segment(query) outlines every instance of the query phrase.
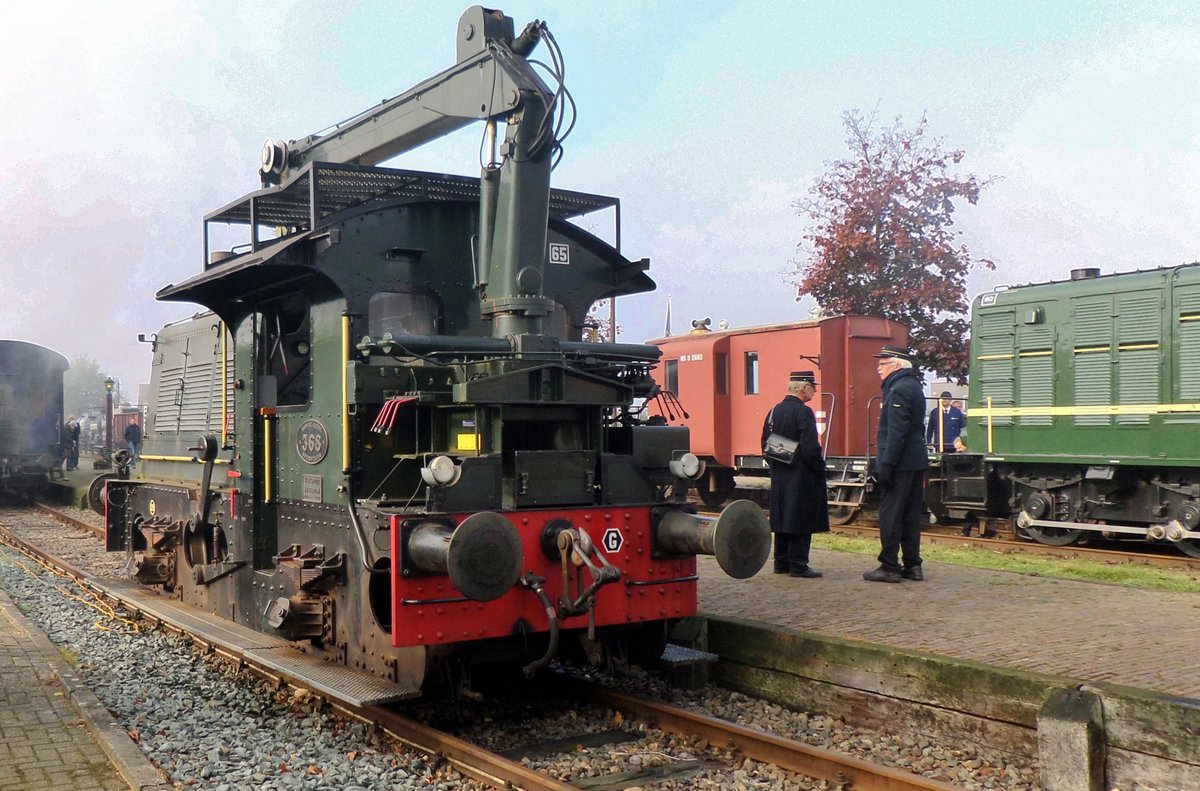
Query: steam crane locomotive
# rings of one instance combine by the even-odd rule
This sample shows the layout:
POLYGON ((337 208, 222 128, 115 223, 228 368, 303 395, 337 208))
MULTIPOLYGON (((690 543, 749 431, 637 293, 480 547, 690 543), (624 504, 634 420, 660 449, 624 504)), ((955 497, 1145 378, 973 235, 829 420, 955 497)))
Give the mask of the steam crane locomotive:
POLYGON ((456 65, 325 133, 286 143, 268 140, 262 156, 262 188, 205 216, 205 268, 199 275, 160 290, 158 299, 199 303, 208 310, 156 334, 142 467, 132 477, 108 482, 108 548, 128 551, 136 577, 187 604, 287 642, 336 668, 394 685, 397 698, 470 682, 472 669, 495 661, 532 673, 566 650, 596 662, 653 659, 662 652, 670 623, 696 612, 697 554, 714 554, 728 575, 751 577, 766 560, 771 536, 761 510, 747 501, 734 502, 716 518, 699 517, 686 503, 687 490, 705 471, 690 449, 687 429, 643 420, 636 404, 653 393, 658 349, 647 345, 580 341, 589 307, 597 300, 652 290, 647 260, 629 261, 616 248, 568 221, 593 210, 620 211, 617 199, 549 187, 571 99, 561 82, 561 55, 546 25, 534 21, 517 36, 509 16, 473 6, 459 20, 456 65), (381 162, 475 121, 483 121, 486 163, 479 179, 378 167, 381 162), (211 250, 215 225, 248 229, 249 241, 231 251, 211 250), (544 40, 553 66, 536 72, 527 57, 544 40))

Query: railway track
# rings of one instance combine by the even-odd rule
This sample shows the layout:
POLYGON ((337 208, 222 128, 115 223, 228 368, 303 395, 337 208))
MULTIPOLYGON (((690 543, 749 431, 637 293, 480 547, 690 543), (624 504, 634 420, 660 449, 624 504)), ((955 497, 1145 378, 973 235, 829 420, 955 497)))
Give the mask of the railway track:
MULTIPOLYGON (((1114 564, 1126 563, 1178 569, 1200 570, 1200 560, 1173 552, 1151 553, 1077 545, 1053 546, 1026 540, 1005 537, 1003 533, 997 533, 996 537, 964 536, 952 529, 939 530, 927 528, 922 535, 922 542, 952 546, 983 548, 993 551, 1033 554, 1057 558, 1079 558, 1114 564)), ((857 522, 831 528, 832 532, 846 535, 867 536, 878 536, 878 524, 869 519, 861 518, 857 522)))
MULTIPOLYGON (((1145 552, 1080 545, 1054 546, 1017 538, 1010 533, 1006 524, 991 537, 962 535, 959 528, 942 525, 932 525, 925 527, 922 533, 922 542, 950 546, 982 548, 992 551, 1034 554, 1048 557, 1070 559, 1087 559, 1110 564, 1136 564, 1200 572, 1200 559, 1178 553, 1174 548, 1164 546, 1162 552, 1145 552)), ((878 537, 878 524, 872 512, 860 512, 854 521, 843 525, 830 525, 833 534, 878 537)), ((699 507, 699 513, 714 516, 718 513, 699 507)))
MULTIPOLYGON (((155 627, 187 637, 206 652, 215 654, 255 673, 275 685, 320 698, 342 717, 366 723, 391 737, 395 741, 450 766, 465 777, 497 788, 619 790, 634 785, 669 788, 698 772, 719 773, 723 763, 729 772, 744 771, 748 761, 814 779, 788 778, 781 787, 817 787, 811 783, 824 781, 824 787, 861 791, 950 791, 954 786, 686 710, 581 680, 558 677, 549 685, 569 708, 584 704, 616 712, 634 734, 653 729, 672 735, 687 755, 669 760, 657 767, 642 766, 631 772, 575 779, 554 760, 539 762, 536 770, 530 767, 530 752, 554 752, 555 746, 534 745, 501 754, 408 716, 391 706, 359 706, 314 688, 281 671, 278 665, 261 664, 252 651, 240 649, 236 640, 227 641, 214 636, 214 632, 197 633, 189 628, 188 618, 178 616, 179 603, 165 609, 148 603, 154 599, 169 599, 111 584, 0 526, 0 541, 59 569, 87 589, 155 627)), ((569 758, 593 742, 600 745, 620 741, 620 737, 582 736, 558 740, 557 749, 569 758)), ((94 536, 97 531, 92 523, 41 505, 39 511, 94 536)))

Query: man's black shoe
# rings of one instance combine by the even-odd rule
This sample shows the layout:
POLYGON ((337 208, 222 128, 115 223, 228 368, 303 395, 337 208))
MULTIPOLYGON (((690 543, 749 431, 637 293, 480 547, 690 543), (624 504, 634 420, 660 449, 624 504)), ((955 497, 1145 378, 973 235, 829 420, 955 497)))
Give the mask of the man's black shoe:
POLYGON ((863 579, 869 581, 873 581, 895 583, 900 583, 902 579, 901 573, 889 570, 881 566, 874 570, 863 573, 863 579))
POLYGON ((803 571, 797 571, 793 570, 789 572, 789 577, 806 578, 819 578, 824 577, 822 573, 811 568, 805 568, 803 571))
POLYGON ((921 566, 912 566, 914 567, 905 568, 901 573, 902 578, 915 581, 923 581, 924 579, 923 571, 921 566))

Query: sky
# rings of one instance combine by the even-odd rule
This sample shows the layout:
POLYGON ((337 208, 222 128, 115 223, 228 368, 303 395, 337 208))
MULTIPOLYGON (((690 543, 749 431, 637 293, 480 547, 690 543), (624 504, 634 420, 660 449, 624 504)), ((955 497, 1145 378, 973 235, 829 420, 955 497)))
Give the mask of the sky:
MULTIPOLYGON (((809 221, 794 208, 830 163, 847 155, 842 114, 857 109, 886 125, 898 118, 911 127, 926 115, 931 134, 966 152, 960 172, 997 178, 975 206, 959 206, 957 227, 972 256, 996 261, 996 271, 977 270, 968 280, 969 296, 1003 285, 1059 279, 1085 265, 1110 273, 1200 260, 1200 105, 1193 100, 1200 77, 1200 17, 1190 3, 1148 2, 712 2, 519 2, 501 6, 520 28, 534 18, 545 20, 562 50, 579 120, 553 178, 554 186, 620 197, 623 254, 648 259, 657 292, 617 300, 621 342, 662 336, 669 296, 675 334, 703 316, 737 327, 807 318, 814 305, 791 286, 809 221)), ((0 42, 0 337, 41 342, 72 359, 85 354, 130 387, 149 378, 149 348, 135 339, 200 309, 192 304, 155 302, 154 293, 202 270, 202 216, 258 187, 256 168, 265 138, 297 139, 341 121, 453 65, 458 18, 467 6, 445 2, 115 2, 91 4, 45 0, 8 8, 0 42)), ((473 126, 387 163, 398 167, 477 175, 480 127, 473 126)), ((583 222, 604 236, 612 218, 600 217, 583 222)))

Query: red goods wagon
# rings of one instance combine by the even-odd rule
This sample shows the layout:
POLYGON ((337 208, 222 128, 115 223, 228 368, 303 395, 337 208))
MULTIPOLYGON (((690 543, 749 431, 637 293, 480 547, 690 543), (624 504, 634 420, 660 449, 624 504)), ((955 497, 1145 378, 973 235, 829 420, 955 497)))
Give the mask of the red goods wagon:
POLYGON ((831 516, 844 521, 852 517, 863 497, 876 417, 868 407, 877 407, 879 384, 873 357, 883 345, 907 345, 907 327, 891 320, 865 316, 842 316, 718 331, 697 330, 689 334, 648 340, 662 349, 662 359, 652 374, 660 387, 676 396, 677 402, 659 397, 648 408, 671 423, 683 424, 690 428, 692 451, 709 464, 708 475, 697 484, 705 503, 717 506, 737 488, 767 487, 767 468, 760 451, 761 430, 766 413, 785 396, 790 371, 813 370, 820 385, 811 406, 815 412, 830 471, 831 516))

